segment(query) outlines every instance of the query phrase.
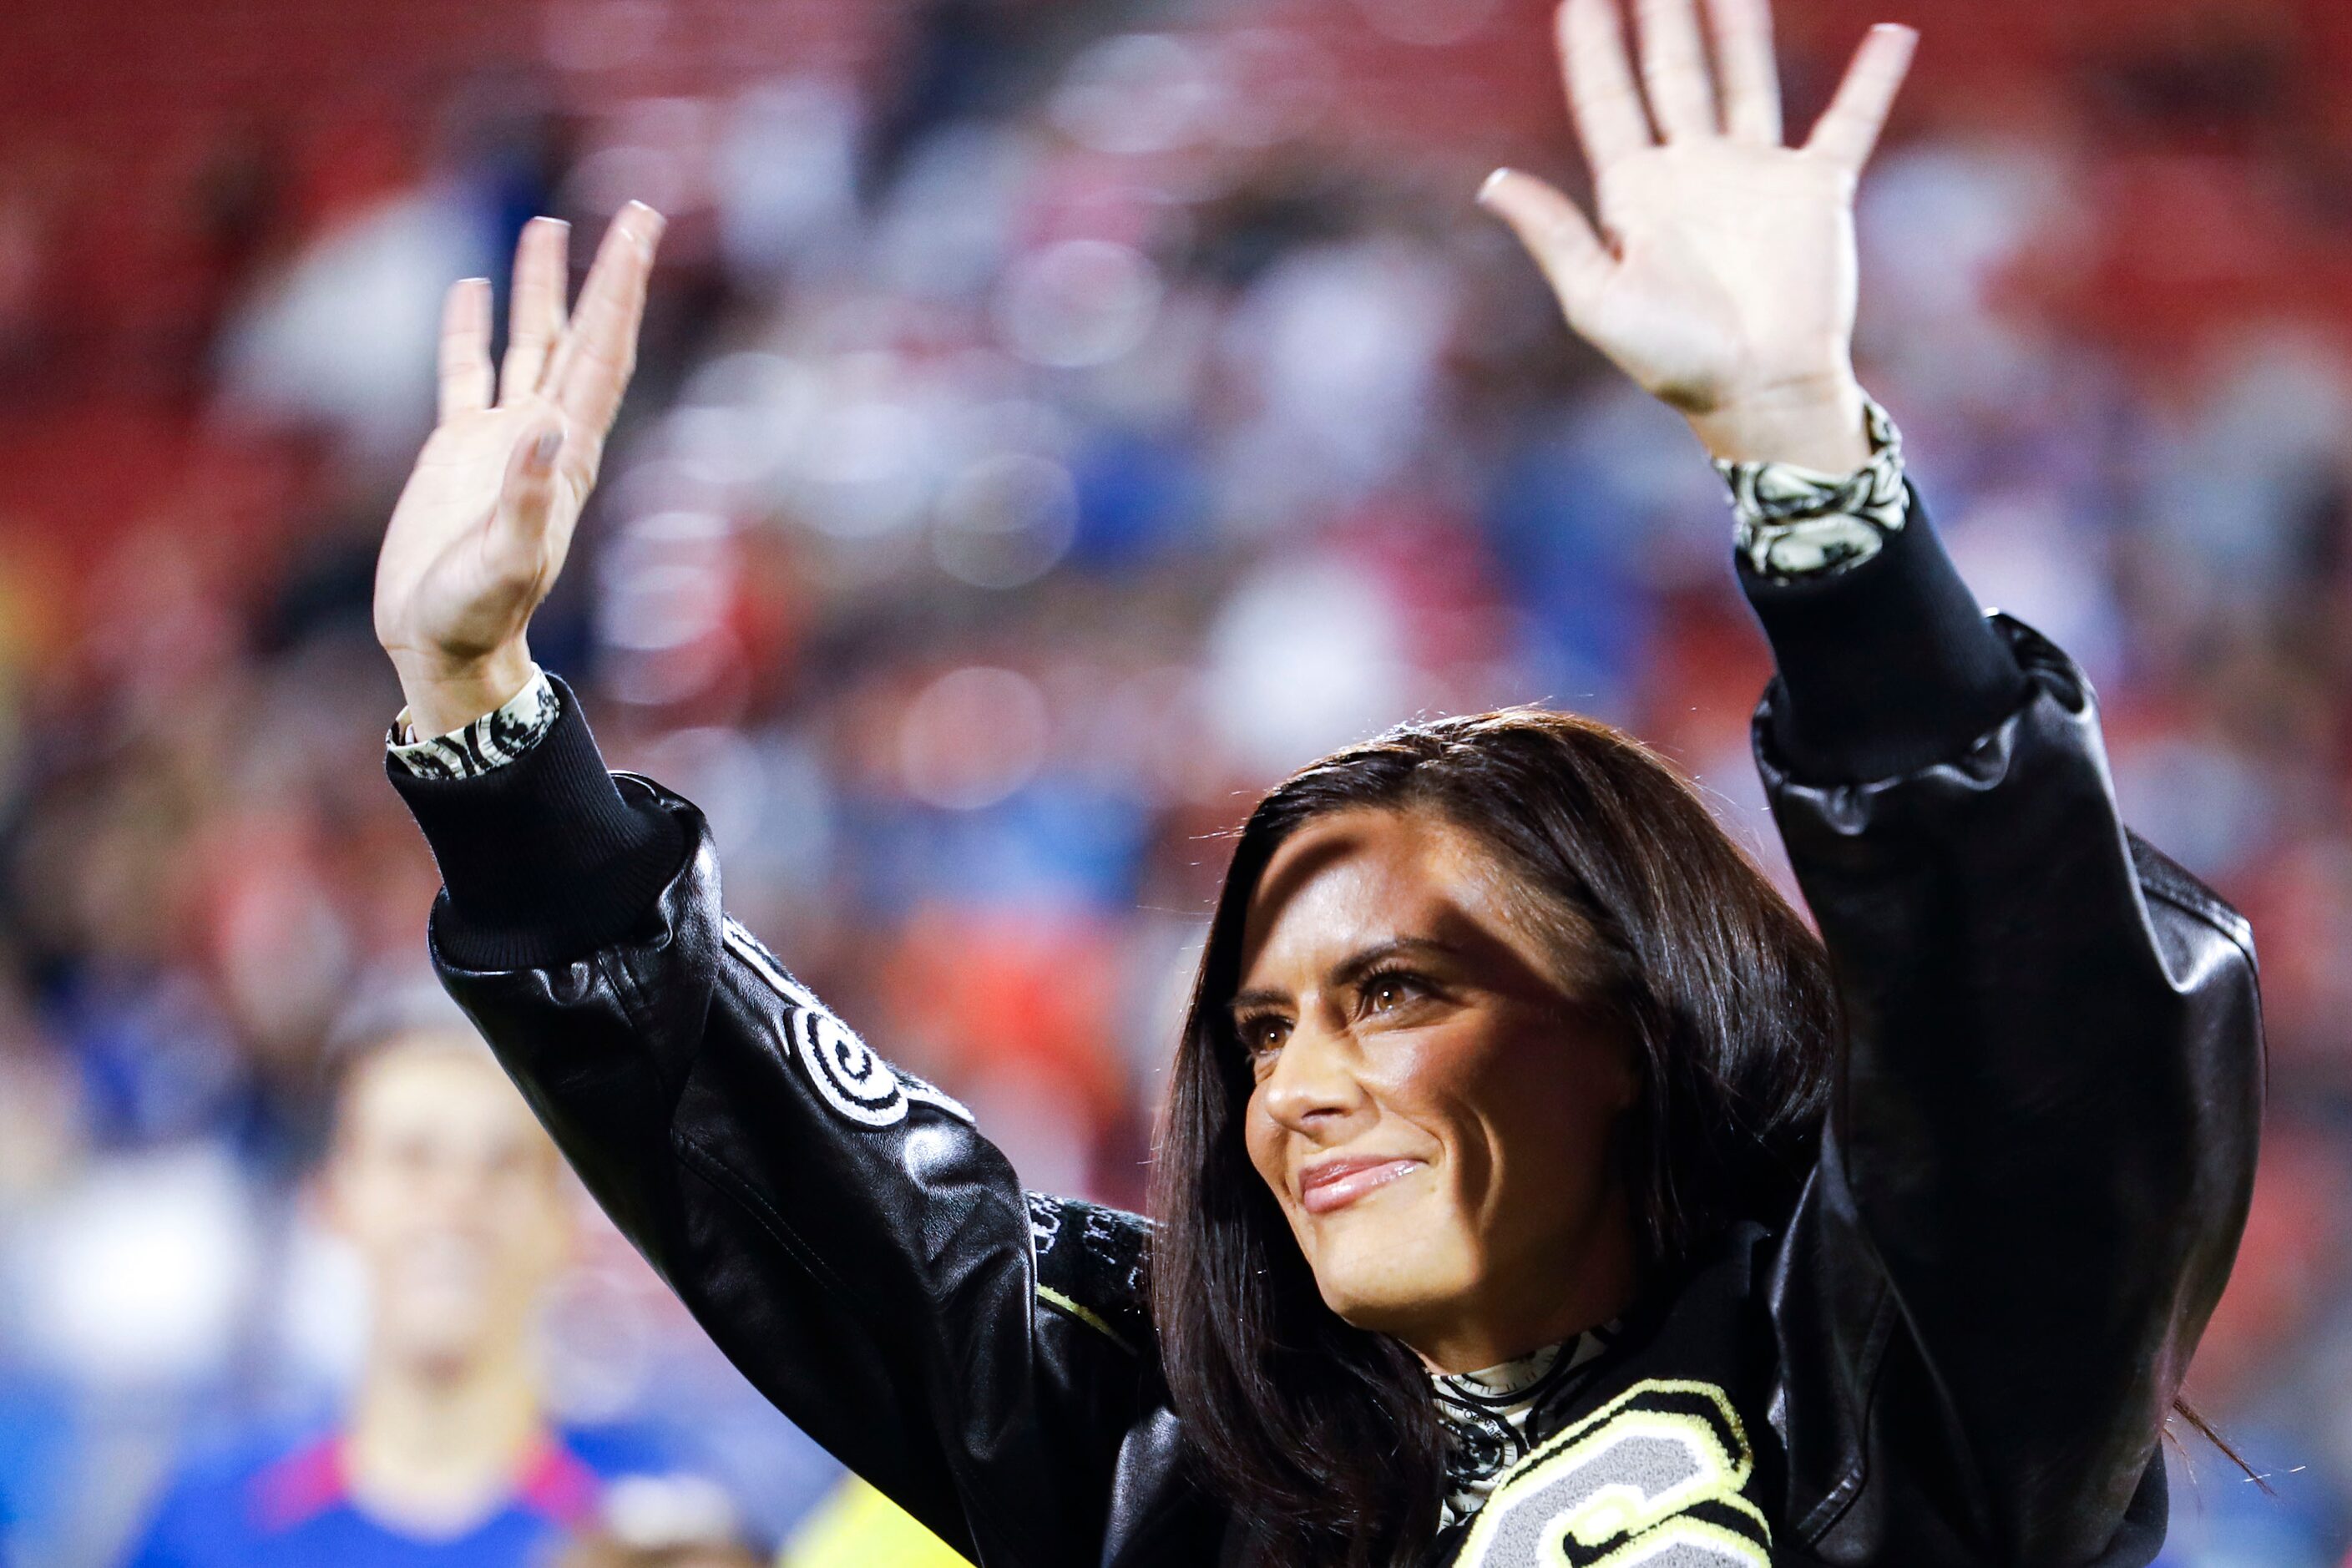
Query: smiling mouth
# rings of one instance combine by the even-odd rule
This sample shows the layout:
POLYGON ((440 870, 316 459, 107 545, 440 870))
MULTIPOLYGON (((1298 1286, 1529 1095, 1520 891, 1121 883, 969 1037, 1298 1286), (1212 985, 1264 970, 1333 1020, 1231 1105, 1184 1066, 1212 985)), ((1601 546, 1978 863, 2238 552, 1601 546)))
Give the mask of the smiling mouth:
POLYGON ((1300 1204, 1309 1214, 1321 1215, 1339 1209, 1423 1166, 1424 1162, 1415 1158, 1344 1160, 1309 1169, 1300 1179, 1300 1204))

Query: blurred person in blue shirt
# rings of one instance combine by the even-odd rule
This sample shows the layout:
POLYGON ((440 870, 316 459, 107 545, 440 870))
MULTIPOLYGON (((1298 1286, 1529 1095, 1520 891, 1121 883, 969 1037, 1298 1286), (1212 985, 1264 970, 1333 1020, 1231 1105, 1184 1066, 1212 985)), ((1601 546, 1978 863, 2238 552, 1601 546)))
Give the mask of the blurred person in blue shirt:
POLYGON ((370 1292, 364 1365, 352 1402, 332 1431, 263 1444, 193 1466, 172 1485, 131 1562, 138 1568, 215 1568, 332 1563, 341 1568, 502 1568, 542 1562, 572 1533, 594 1523, 610 1478, 650 1468, 655 1446, 558 1430, 544 1409, 532 1343, 539 1299, 569 1259, 574 1239, 571 1194, 557 1152, 486 1047, 459 1024, 396 1032, 354 1056, 346 1072, 319 1187, 325 1212, 362 1260, 370 1292))

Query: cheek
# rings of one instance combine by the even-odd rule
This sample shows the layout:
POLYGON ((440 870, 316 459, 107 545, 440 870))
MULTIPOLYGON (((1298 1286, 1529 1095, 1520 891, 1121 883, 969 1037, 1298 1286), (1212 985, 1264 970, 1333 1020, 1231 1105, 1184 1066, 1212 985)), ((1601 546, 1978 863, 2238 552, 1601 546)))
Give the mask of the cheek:
POLYGON ((1253 1092, 1244 1108, 1244 1139, 1247 1156, 1259 1177, 1281 1198, 1284 1192, 1284 1130, 1261 1108, 1258 1093, 1253 1092))
POLYGON ((1499 1056, 1486 1097, 1494 1137, 1511 1156, 1507 1163, 1540 1190, 1564 1194, 1589 1194, 1607 1182, 1609 1162, 1619 1122, 1637 1094, 1627 1053, 1613 1037, 1557 1027, 1499 1056))
POLYGON ((1454 1026, 1418 1032, 1391 1056, 1381 1093, 1394 1111, 1446 1143, 1464 1197, 1479 1207, 1475 1194, 1497 1178, 1532 1177, 1531 1185, 1555 1191, 1564 1180, 1573 1188, 1587 1187, 1601 1170, 1614 1123, 1633 1097, 1629 1065, 1613 1040, 1529 1011, 1512 1009, 1466 1017, 1454 1026))
POLYGON ((381 1173, 371 1170, 350 1173, 338 1186, 334 1212, 339 1227, 347 1239, 363 1247, 380 1246, 404 1234, 411 1206, 404 1202, 404 1189, 395 1181, 385 1178, 381 1173))
POLYGON ((1457 1156, 1470 1153, 1484 1139, 1482 1128, 1514 1091, 1507 1068, 1507 1040, 1492 1016, 1468 1013, 1436 1026, 1401 1031, 1376 1042, 1367 1053, 1365 1086, 1388 1116, 1454 1148, 1457 1156))

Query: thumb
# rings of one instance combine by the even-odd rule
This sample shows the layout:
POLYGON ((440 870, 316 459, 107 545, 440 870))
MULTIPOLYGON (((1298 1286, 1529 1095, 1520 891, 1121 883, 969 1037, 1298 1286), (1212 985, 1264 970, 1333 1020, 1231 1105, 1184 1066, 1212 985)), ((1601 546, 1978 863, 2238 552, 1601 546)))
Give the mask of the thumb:
POLYGON ((1613 268, 1615 261, 1577 205, 1548 183, 1507 167, 1493 174, 1478 194, 1477 202, 1510 227, 1543 270, 1572 325, 1578 321, 1613 268))
POLYGON ((509 456, 490 527, 490 542, 494 555, 521 557, 536 564, 541 556, 554 508, 557 460, 564 442, 561 422, 547 416, 526 426, 509 456))

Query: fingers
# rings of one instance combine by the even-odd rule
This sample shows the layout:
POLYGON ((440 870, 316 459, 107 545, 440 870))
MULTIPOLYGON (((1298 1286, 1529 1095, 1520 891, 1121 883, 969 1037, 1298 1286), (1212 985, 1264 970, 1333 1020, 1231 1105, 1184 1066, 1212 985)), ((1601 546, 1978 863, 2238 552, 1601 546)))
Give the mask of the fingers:
POLYGON ((1912 28, 1884 23, 1873 28, 1858 50, 1832 102, 1816 125, 1807 143, 1807 151, 1820 154, 1857 174, 1868 160, 1916 47, 1917 35, 1912 28))
POLYGON ((1668 141, 1714 136, 1717 131, 1714 89, 1703 49, 1694 0, 1636 0, 1642 54, 1642 73, 1653 115, 1662 136, 1668 141))
POLYGON ((488 542, 494 561, 521 575, 537 571, 556 498, 556 461, 563 443, 562 425, 552 415, 544 415, 523 431, 509 458, 488 542))
POLYGON ((542 216, 526 224, 519 239, 513 265, 509 342, 499 380, 502 401, 510 402, 537 393, 551 353, 564 331, 568 284, 568 224, 542 216))
POLYGON ((467 279, 453 284, 446 298, 438 349, 439 417, 442 421, 488 407, 492 393, 492 374, 488 353, 491 311, 490 288, 486 279, 467 279))
POLYGON ((1591 170, 1596 181, 1617 162, 1653 144, 1651 129, 1626 51, 1617 0, 1565 0, 1557 18, 1558 41, 1570 105, 1591 170))
POLYGON ((1782 139, 1782 121, 1769 0, 1708 0, 1721 91, 1724 131, 1733 140, 1752 144, 1779 146, 1782 139))
POLYGON ((1577 205, 1545 181, 1506 168, 1492 174, 1479 194, 1479 203, 1507 224, 1537 260, 1559 299, 1571 325, 1579 324, 1616 264, 1577 205))
POLYGON ((635 344, 663 218, 647 205, 631 202, 608 227, 583 287, 573 317, 543 381, 544 392, 572 417, 600 437, 609 428, 635 363, 635 344))

